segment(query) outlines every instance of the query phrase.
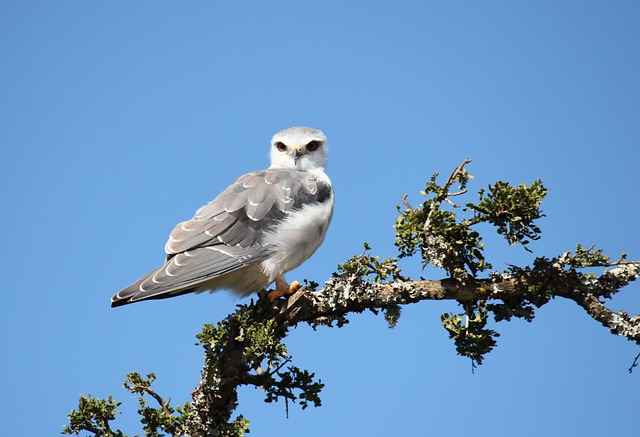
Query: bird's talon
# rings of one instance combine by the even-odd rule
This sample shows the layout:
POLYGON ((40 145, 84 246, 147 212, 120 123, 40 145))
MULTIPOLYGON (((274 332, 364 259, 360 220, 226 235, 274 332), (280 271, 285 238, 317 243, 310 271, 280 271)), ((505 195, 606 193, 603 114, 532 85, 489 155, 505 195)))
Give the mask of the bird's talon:
POLYGON ((272 290, 267 293, 266 297, 272 302, 273 302, 283 296, 284 296, 284 293, 276 289, 277 290, 272 290))
POLYGON ((276 300, 281 297, 288 297, 292 295, 300 289, 301 285, 298 281, 294 281, 290 284, 286 283, 283 278, 276 278, 276 289, 272 290, 267 293, 267 298, 272 302, 276 300))

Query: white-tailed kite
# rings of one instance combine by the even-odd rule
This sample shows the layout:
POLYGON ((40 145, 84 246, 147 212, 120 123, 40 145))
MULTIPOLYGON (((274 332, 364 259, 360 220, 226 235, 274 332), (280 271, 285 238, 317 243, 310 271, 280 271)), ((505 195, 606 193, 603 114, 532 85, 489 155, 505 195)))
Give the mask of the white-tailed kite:
POLYGON ((293 293, 300 286, 297 281, 289 285, 284 278, 285 273, 299 266, 311 256, 323 242, 332 217, 334 202, 333 188, 325 170, 327 156, 326 139, 321 131, 305 127, 293 127, 276 133, 271 142, 271 165, 268 169, 256 171, 241 176, 211 202, 198 210, 192 219, 178 224, 173 230, 165 246, 166 262, 160 267, 144 276, 112 297, 111 307, 115 307, 143 300, 169 298, 187 293, 228 289, 243 297, 263 289, 275 281, 277 288, 268 295, 273 299, 293 293))

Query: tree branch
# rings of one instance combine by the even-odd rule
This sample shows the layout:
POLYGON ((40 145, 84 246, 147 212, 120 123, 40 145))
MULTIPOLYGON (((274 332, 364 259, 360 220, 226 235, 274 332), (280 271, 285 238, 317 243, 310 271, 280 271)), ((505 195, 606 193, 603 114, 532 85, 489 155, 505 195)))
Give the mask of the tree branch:
MULTIPOLYGON (((468 302, 500 300, 513 307, 535 301, 538 308, 550 300, 530 291, 530 281, 524 281, 524 276, 510 278, 495 274, 492 278, 476 280, 472 286, 464 286, 450 279, 437 280, 399 281, 384 283, 363 283, 356 285, 347 279, 335 278, 329 281, 324 289, 319 292, 312 292, 304 287, 286 301, 278 301, 268 307, 264 301, 258 301, 257 311, 262 313, 260 319, 273 318, 284 326, 293 326, 301 322, 305 322, 319 325, 326 324, 350 313, 359 313, 366 310, 383 309, 393 305, 401 305, 415 303, 424 300, 454 300, 460 302, 468 302)), ((640 345, 640 316, 631 317, 623 312, 613 312, 605 306, 587 284, 579 283, 576 278, 575 283, 549 284, 552 288, 545 292, 574 301, 592 317, 615 334, 624 336, 640 345)), ((542 271, 537 271, 527 277, 541 276, 542 271)), ((640 263, 634 263, 638 268, 640 273, 640 263)))

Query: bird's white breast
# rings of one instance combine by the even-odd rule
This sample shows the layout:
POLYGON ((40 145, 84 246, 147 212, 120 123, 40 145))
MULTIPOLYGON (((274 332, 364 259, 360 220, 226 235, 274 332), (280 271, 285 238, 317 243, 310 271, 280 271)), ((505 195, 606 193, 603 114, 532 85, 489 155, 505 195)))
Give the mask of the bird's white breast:
POLYGON ((334 201, 333 196, 324 202, 305 205, 300 209, 289 213, 276 228, 266 233, 262 242, 264 246, 272 249, 270 256, 261 263, 263 271, 272 281, 278 276, 296 268, 309 258, 319 247, 324 239, 332 217, 334 201))

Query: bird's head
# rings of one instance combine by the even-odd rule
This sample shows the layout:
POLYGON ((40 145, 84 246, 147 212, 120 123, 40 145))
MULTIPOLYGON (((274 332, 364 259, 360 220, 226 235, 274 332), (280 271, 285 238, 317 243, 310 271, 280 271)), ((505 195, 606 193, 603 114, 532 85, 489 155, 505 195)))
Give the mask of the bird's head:
POLYGON ((306 171, 318 169, 323 171, 326 164, 327 156, 326 139, 323 133, 319 130, 306 127, 291 127, 275 134, 271 142, 271 168, 280 168, 301 170, 306 171))

